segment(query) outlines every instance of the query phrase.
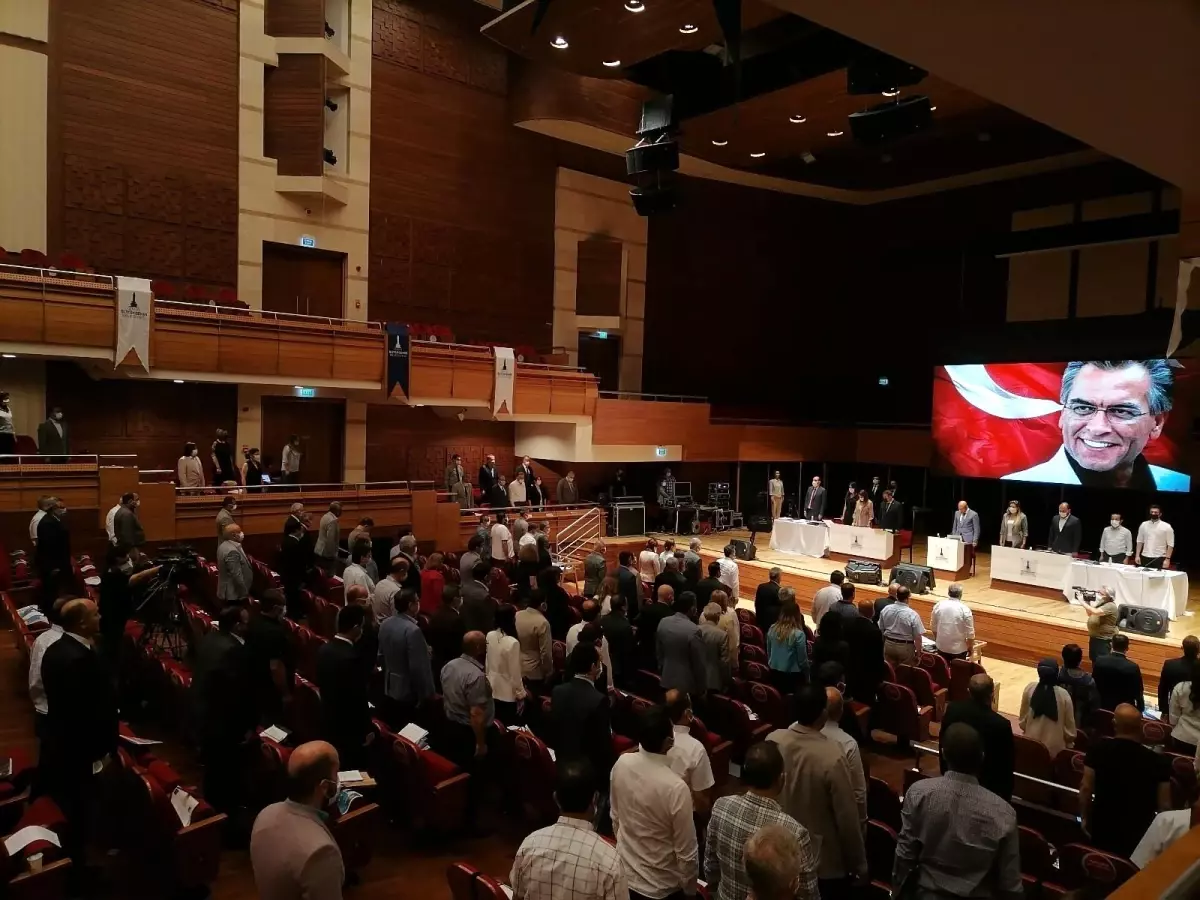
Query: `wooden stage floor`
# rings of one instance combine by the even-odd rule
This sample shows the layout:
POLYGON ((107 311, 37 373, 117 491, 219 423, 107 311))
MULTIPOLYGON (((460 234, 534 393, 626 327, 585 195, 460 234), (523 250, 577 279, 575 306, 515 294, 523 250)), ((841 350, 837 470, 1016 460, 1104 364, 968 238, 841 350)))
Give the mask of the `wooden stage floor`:
MULTIPOLYGON (((988 642, 984 656, 1032 667, 1043 657, 1059 658, 1063 645, 1073 642, 1087 648, 1086 613, 1062 599, 1047 599, 990 586, 990 554, 979 553, 975 574, 962 580, 964 599, 975 614, 977 639, 988 642)), ((843 565, 839 561, 791 555, 769 549, 769 533, 760 533, 756 539, 757 558, 753 562, 739 561, 741 604, 751 606, 756 586, 767 579, 767 570, 776 565, 783 571, 782 582, 795 588, 804 615, 810 615, 813 592, 827 582, 831 572, 843 565)), ((1194 614, 1200 607, 1200 586, 1190 585, 1186 616, 1171 623, 1170 633, 1164 638, 1131 635, 1131 657, 1141 666, 1148 693, 1155 689, 1164 660, 1179 656, 1181 638, 1197 630, 1194 614)), ((707 561, 718 556, 731 538, 749 539, 749 531, 735 530, 701 537, 703 558, 707 561)), ((936 588, 926 595, 914 595, 912 604, 928 628, 934 603, 945 596, 951 582, 939 578, 936 588)), ((645 539, 625 538, 609 540, 609 547, 638 549, 645 539)), ((857 585, 855 590, 873 597, 886 593, 885 587, 857 585)), ((918 538, 913 549, 913 561, 920 563, 925 557, 925 541, 918 538)), ((681 541, 674 535, 654 534, 660 541, 668 537, 681 541)))

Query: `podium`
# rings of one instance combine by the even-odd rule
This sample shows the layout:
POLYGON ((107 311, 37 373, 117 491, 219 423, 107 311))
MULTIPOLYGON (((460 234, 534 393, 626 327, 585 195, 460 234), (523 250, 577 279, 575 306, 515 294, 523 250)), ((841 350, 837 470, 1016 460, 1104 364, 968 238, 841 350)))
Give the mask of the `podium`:
POLYGON ((892 566, 899 561, 899 552, 895 545, 894 534, 889 531, 867 527, 846 525, 830 521, 826 523, 829 531, 829 557, 844 562, 850 559, 865 559, 879 562, 884 568, 892 566))
POLYGON ((969 577, 971 560, 965 542, 956 538, 930 536, 928 539, 926 565, 935 570, 935 574, 956 581, 969 577))

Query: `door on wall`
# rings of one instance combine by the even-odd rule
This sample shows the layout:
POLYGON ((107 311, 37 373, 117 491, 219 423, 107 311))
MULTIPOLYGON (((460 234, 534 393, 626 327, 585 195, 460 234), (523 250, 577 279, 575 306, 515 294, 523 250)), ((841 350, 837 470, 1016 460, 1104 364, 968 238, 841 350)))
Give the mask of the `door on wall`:
POLYGON ((343 440, 345 420, 345 405, 343 400, 304 399, 283 397, 264 397, 262 401, 262 454, 265 460, 269 459, 273 470, 277 470, 281 460, 281 450, 293 434, 300 437, 302 454, 301 479, 304 484, 341 483, 343 475, 343 440))
POLYGON ((599 391, 619 391, 619 381, 621 346, 620 337, 615 335, 600 337, 593 333, 579 333, 578 365, 596 376, 599 381, 599 391))
POLYGON ((345 271, 346 254, 271 242, 264 242, 263 255, 263 310, 333 318, 344 318, 345 271))

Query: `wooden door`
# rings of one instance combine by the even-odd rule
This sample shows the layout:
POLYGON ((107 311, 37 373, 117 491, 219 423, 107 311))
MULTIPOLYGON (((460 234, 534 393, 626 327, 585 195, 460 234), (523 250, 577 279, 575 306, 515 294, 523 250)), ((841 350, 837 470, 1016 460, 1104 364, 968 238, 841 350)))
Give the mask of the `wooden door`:
POLYGON ((270 458, 273 470, 278 468, 282 449, 292 434, 300 436, 302 457, 301 478, 303 484, 324 484, 341 482, 343 473, 343 442, 345 418, 344 400, 305 399, 284 397, 264 397, 262 401, 262 452, 264 459, 270 458))
POLYGON ((345 270, 345 254, 271 242, 264 242, 263 291, 263 310, 333 318, 344 318, 345 270))

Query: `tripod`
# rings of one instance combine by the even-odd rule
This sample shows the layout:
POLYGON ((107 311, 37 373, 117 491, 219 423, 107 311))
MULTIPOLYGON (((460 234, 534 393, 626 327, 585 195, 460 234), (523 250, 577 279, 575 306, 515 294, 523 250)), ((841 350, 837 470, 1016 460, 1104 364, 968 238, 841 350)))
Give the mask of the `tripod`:
POLYGON ((160 573, 152 583, 141 604, 136 607, 135 614, 144 626, 137 643, 138 649, 150 649, 154 655, 165 655, 177 661, 185 661, 190 649, 190 632, 178 596, 175 568, 171 567, 164 573, 160 573))

